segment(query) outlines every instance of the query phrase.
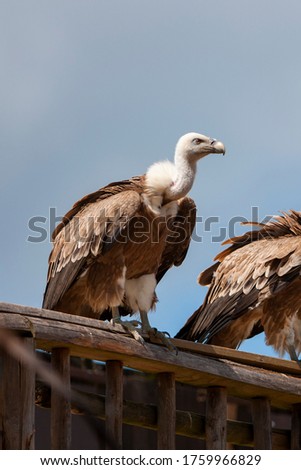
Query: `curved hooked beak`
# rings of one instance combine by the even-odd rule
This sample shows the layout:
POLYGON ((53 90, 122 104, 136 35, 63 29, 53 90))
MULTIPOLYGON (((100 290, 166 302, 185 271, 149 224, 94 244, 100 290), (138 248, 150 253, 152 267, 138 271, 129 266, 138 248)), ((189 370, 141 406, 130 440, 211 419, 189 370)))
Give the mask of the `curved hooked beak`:
POLYGON ((218 141, 214 139, 212 139, 210 143, 212 151, 211 149, 211 151, 212 153, 221 154, 225 155, 226 151, 226 149, 224 145, 221 141, 218 141))

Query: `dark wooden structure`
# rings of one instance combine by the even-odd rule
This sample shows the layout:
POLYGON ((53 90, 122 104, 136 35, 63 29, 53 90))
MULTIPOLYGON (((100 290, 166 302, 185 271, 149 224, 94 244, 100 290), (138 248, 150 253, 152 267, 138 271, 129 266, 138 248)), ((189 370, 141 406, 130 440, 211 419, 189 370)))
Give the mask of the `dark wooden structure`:
POLYGON ((2 449, 35 449, 35 392, 38 386, 51 387, 51 401, 46 405, 47 398, 39 397, 38 404, 51 407, 51 449, 70 449, 72 440, 71 418, 73 414, 84 414, 93 427, 105 419, 105 439, 107 448, 123 449, 123 424, 157 431, 157 449, 175 449, 177 435, 204 441, 207 449, 225 449, 235 445, 241 448, 268 449, 301 449, 301 368, 294 362, 212 346, 195 344, 180 340, 172 340, 178 349, 177 355, 167 350, 164 346, 147 343, 143 346, 127 334, 122 327, 94 320, 36 308, 2 303, 0 309, 1 378, 0 411, 0 423, 2 449), (70 382, 70 357, 89 359, 105 364, 105 394, 93 394, 75 389, 70 382), (124 375, 129 369, 142 376, 149 374, 156 377, 156 404, 128 401, 124 396, 124 375), (181 383, 204 394, 204 413, 176 407, 177 388, 181 383), (232 419, 229 415, 229 401, 241 398, 251 404, 252 420, 245 422, 232 419), (282 429, 273 428, 271 414, 280 409, 287 415, 287 427, 282 429), (51 356, 51 370, 37 358, 37 350, 47 351, 51 356))

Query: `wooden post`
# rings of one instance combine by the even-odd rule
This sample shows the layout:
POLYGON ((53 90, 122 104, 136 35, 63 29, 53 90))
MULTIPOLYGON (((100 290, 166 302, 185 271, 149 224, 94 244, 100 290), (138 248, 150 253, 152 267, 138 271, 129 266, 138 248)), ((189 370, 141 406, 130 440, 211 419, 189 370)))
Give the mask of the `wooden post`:
POLYGON ((292 418, 291 437, 291 449, 296 450, 301 450, 301 405, 299 402, 298 404, 294 404, 292 408, 292 418))
POLYGON ((221 450, 226 449, 227 440, 227 390, 223 387, 210 387, 207 389, 206 408, 206 450, 221 450))
MULTIPOLYGON (((25 366, 5 352, 2 355, 1 403, 2 439, 2 448, 6 450, 30 450, 34 449, 34 442, 35 426, 34 422, 35 414, 35 371, 25 366)), ((33 338, 24 338, 21 343, 32 352, 34 352, 34 342, 33 338)))
POLYGON ((106 433, 106 449, 122 449, 122 432, 123 410, 123 367, 122 362, 113 360, 106 361, 106 390, 105 411, 106 433))
POLYGON ((268 398, 264 397, 257 397, 252 399, 253 430, 254 434, 254 449, 259 450, 272 450, 272 439, 271 416, 271 411, 270 402, 268 398))
POLYGON ((157 444, 158 450, 171 450, 175 449, 176 412, 176 394, 175 377, 174 373, 159 373, 157 377, 158 379, 158 421, 157 444))
POLYGON ((70 357, 68 348, 54 348, 52 351, 52 356, 51 361, 53 369, 59 374, 63 384, 65 387, 65 394, 60 393, 53 388, 51 391, 51 450, 69 450, 71 446, 71 414, 70 391, 70 357))

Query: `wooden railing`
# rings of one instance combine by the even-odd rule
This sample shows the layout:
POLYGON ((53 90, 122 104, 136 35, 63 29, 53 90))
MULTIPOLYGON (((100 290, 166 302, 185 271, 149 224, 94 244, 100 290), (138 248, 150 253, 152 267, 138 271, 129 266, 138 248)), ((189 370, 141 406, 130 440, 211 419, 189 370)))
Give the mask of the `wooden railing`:
POLYGON ((105 420, 107 448, 123 449, 122 427, 123 423, 157 430, 157 449, 175 449, 175 434, 206 440, 206 449, 225 449, 229 443, 257 449, 301 449, 301 368, 295 363, 290 361, 179 340, 172 340, 178 350, 178 354, 168 351, 163 345, 146 343, 142 345, 124 331, 123 327, 99 321, 31 307, 2 303, 0 307, 0 343, 2 351, 1 382, 1 398, 0 402, 2 449, 35 449, 35 407, 36 373, 46 385, 51 385, 51 449, 69 449, 71 445, 71 414, 80 412, 95 420, 105 420), (70 385, 70 356, 102 361, 106 364, 106 396, 98 395, 89 396, 83 392, 76 391, 70 385), (123 367, 146 373, 156 374, 157 380, 158 405, 133 403, 123 400, 123 367), (186 384, 206 389, 206 411, 204 415, 198 413, 176 409, 176 383, 186 384), (249 400, 252 405, 252 422, 245 423, 227 419, 227 403, 230 397, 237 397, 249 400), (271 422, 271 409, 282 409, 291 415, 291 427, 284 430, 273 429, 271 422), (36 349, 51 352, 52 370, 57 372, 55 376, 36 358, 36 349))

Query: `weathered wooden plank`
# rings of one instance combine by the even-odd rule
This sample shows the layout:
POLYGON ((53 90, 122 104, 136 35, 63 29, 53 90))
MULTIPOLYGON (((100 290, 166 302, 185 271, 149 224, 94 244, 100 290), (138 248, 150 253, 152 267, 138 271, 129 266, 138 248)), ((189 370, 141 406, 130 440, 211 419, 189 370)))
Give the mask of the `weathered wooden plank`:
MULTIPOLYGON (((300 379, 291 375, 278 374, 260 367, 249 366, 233 361, 207 356, 196 351, 192 354, 180 350, 177 356, 168 351, 162 346, 147 344, 143 346, 132 338, 111 329, 103 329, 104 322, 99 322, 95 320, 83 319, 84 323, 80 317, 37 309, 33 314, 28 306, 26 310, 27 317, 17 314, 4 313, 0 314, 0 327, 3 320, 7 325, 7 319, 11 315, 14 320, 16 329, 25 327, 23 323, 27 323, 28 331, 32 331, 37 340, 37 346, 42 349, 50 350, 54 347, 68 346, 72 355, 86 357, 104 361, 109 360, 121 360, 128 366, 146 372, 156 373, 163 372, 174 372, 176 381, 200 386, 222 386, 227 388, 230 395, 249 398, 253 396, 266 396, 270 399, 273 406, 287 409, 301 399, 300 379), (52 313, 56 319, 62 315, 63 321, 51 318, 52 313), (90 323, 97 326, 89 327, 90 323), (75 317, 76 323, 71 322, 75 317), (40 318, 45 314, 47 318, 40 318)), ((284 363, 291 364, 293 361, 282 361, 284 363)), ((292 370, 295 375, 294 364, 292 370)))
POLYGON ((57 346, 68 343, 73 355, 92 358, 104 361, 109 360, 120 360, 127 366, 146 372, 157 373, 165 371, 175 373, 177 381, 198 386, 226 386, 230 395, 250 398, 250 397, 262 394, 267 395, 275 406, 289 408, 290 404, 301 398, 300 378, 286 376, 261 369, 252 368, 223 360, 218 360, 200 355, 192 355, 181 351, 177 356, 167 351, 164 347, 148 344, 143 346, 132 338, 99 330, 77 327, 70 331, 62 328, 62 323, 58 328, 51 322, 46 328, 43 323, 36 332, 37 344, 41 349, 48 349, 53 346, 53 341, 57 346))
MULTIPOLYGON (((2 356, 1 398, 2 442, 2 448, 8 450, 25 450, 34 449, 35 426, 34 421, 35 415, 34 411, 35 405, 35 371, 27 367, 21 362, 11 356, 11 355, 3 351, 2 356)), ((24 338, 22 341, 23 345, 27 350, 34 351, 35 346, 33 338, 24 338)))
POLYGON ((157 377, 158 405, 158 420, 157 443, 157 448, 161 450, 170 450, 175 449, 176 410, 176 394, 175 375, 172 373, 160 373, 157 377))
POLYGON ((210 387, 207 389, 206 404, 206 450, 219 450, 226 449, 227 439, 227 390, 222 387, 210 387))
POLYGON ((56 389, 52 387, 51 398, 51 446, 52 450, 69 450, 71 447, 71 413, 70 390, 70 357, 68 348, 54 348, 52 351, 52 356, 51 361, 53 369, 58 373, 61 378, 62 384, 65 388, 65 394, 63 395, 56 389))
POLYGON ((296 450, 301 450, 301 403, 299 403, 292 406, 292 415, 291 434, 291 449, 296 450))
POLYGON ((194 343, 190 341, 177 339, 173 339, 173 344, 180 350, 202 354, 208 356, 237 362, 243 364, 257 367, 261 367, 265 369, 283 373, 293 374, 301 376, 301 370, 299 366, 295 361, 278 358, 254 353, 250 353, 225 347, 198 343, 194 343))
MULTIPOLYGON (((34 401, 35 393, 35 382, 36 376, 35 371, 25 365, 21 364, 20 371, 21 392, 23 405, 22 410, 21 417, 23 425, 22 426, 22 449, 34 449, 35 445, 35 405, 34 401)), ((24 338, 22 341, 26 349, 27 349, 31 352, 35 352, 35 342, 33 338, 24 338)))
POLYGON ((84 326, 95 328, 99 328, 105 331, 117 332, 128 337, 129 333, 120 325, 109 322, 105 322, 91 318, 68 314, 63 312, 56 311, 27 306, 0 302, 0 314, 9 314, 7 315, 1 316, 1 321, 0 326, 4 328, 15 330, 19 330, 21 328, 29 332, 32 332, 32 325, 30 319, 39 318, 43 318, 45 321, 50 320, 55 320, 62 323, 84 326))
POLYGON ((73 355, 78 355, 103 360, 110 358, 121 359, 125 355, 129 365, 142 364, 148 365, 147 372, 161 372, 168 367, 170 371, 175 371, 174 366, 179 368, 176 378, 177 381, 181 381, 181 373, 184 373, 182 381, 200 385, 195 372, 202 369, 204 374, 213 372, 218 377, 223 370, 222 375, 229 379, 234 378, 241 382, 250 377, 250 384, 257 384, 277 389, 279 385, 280 391, 296 393, 301 398, 300 381, 293 377, 283 377, 260 369, 243 367, 243 365, 221 361, 214 360, 208 357, 192 355, 182 352, 177 356, 169 352, 164 348, 149 344, 143 346, 133 339, 126 336, 103 331, 99 329, 83 327, 76 325, 53 321, 47 321, 37 318, 31 319, 32 327, 36 327, 35 333, 39 347, 50 350, 54 343, 57 347, 67 343, 73 355), (238 370, 246 371, 246 377, 239 377, 238 370), (196 367, 194 371, 184 371, 195 367, 195 363, 201 363, 201 367, 196 367), (187 362, 187 367, 182 368, 183 361, 187 362), (189 381, 184 377, 189 376, 189 381), (251 381, 253 376, 255 380, 251 381))
MULTIPOLYGON (((74 325, 85 326, 102 330, 128 336, 128 334, 123 327, 117 324, 113 326, 111 323, 50 310, 8 303, 0 302, 0 326, 15 329, 24 328, 31 332, 31 322, 25 319, 26 316, 31 317, 41 318, 41 316, 46 320, 56 320, 65 323, 69 323, 74 325), (1 313, 13 314, 13 317, 8 316, 1 316, 1 313), (17 324, 14 316, 20 316, 17 324)), ((180 350, 197 353, 204 355, 221 359, 225 359, 248 365, 250 365, 289 374, 301 375, 301 369, 295 361, 286 360, 278 358, 240 351, 213 345, 206 345, 178 339, 171 339, 172 343, 180 350)))
POLYGON ((254 449, 259 450, 272 450, 272 439, 271 416, 271 408, 269 399, 265 397, 255 397, 252 401, 252 414, 253 418, 254 440, 254 449))
POLYGON ((122 433, 123 411, 123 366, 121 361, 109 361, 106 362, 106 393, 105 410, 106 432, 106 449, 122 449, 122 433))

